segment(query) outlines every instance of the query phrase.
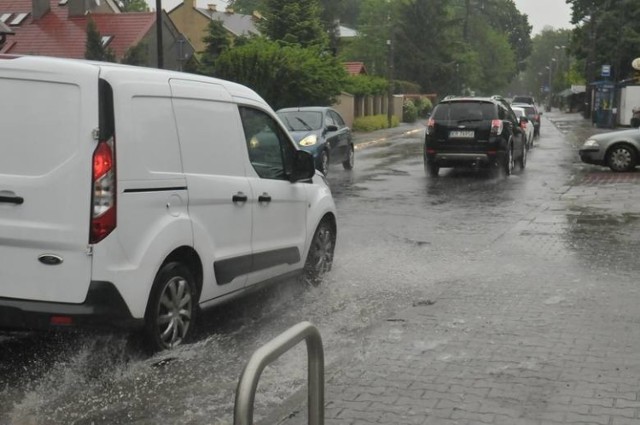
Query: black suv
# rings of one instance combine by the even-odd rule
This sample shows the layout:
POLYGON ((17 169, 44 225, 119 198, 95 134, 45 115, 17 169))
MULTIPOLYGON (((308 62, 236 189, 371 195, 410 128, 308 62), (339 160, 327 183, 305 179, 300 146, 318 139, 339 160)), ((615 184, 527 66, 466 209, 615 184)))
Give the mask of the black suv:
POLYGON ((502 97, 495 96, 491 97, 454 97, 441 101, 434 109, 428 121, 425 139, 424 154, 424 164, 426 172, 431 176, 437 176, 441 167, 467 166, 490 167, 503 171, 507 175, 512 174, 516 160, 522 170, 526 167, 527 154, 526 137, 521 125, 526 125, 527 118, 518 119, 506 101, 502 97))

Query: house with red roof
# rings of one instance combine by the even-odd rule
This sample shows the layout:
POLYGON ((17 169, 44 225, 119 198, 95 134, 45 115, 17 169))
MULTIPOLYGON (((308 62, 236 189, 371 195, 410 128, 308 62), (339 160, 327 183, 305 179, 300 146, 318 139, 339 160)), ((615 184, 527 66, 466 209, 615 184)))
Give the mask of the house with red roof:
POLYGON ((344 62, 343 65, 345 69, 349 75, 366 75, 367 73, 365 66, 363 62, 344 62))
MULTIPOLYGON (((146 55, 146 66, 157 67, 156 18, 155 12, 122 13, 115 0, 0 0, 0 21, 14 33, 4 36, 4 42, 0 44, 0 54, 38 55, 81 59, 85 57, 88 21, 93 19, 101 36, 103 47, 111 49, 115 55, 117 61, 121 61, 129 49, 142 44, 146 55)), ((193 54, 193 47, 179 32, 164 10, 162 16, 164 68, 180 70, 193 54)))

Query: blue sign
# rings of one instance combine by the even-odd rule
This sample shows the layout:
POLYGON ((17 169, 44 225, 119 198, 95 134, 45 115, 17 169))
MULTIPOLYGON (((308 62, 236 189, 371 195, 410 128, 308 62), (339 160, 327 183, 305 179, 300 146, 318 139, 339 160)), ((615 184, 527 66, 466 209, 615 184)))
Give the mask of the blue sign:
POLYGON ((604 77, 609 77, 611 73, 611 65, 602 65, 601 76, 604 77))

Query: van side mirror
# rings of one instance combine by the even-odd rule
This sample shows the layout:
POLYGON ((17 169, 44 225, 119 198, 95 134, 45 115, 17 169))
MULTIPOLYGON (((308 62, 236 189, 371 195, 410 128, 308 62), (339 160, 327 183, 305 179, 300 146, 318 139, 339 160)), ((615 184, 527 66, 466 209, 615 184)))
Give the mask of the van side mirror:
POLYGON ((309 152, 301 150, 298 150, 294 152, 293 166, 290 178, 291 183, 303 180, 309 180, 314 176, 315 172, 315 167, 313 157, 309 152))
POLYGON ((338 126, 337 126, 333 124, 326 125, 325 132, 333 132, 338 131, 338 126))

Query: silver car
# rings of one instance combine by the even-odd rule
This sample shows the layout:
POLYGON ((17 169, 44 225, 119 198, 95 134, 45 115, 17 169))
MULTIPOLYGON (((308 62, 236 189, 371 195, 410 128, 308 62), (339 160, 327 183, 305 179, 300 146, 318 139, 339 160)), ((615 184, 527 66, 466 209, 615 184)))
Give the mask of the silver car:
POLYGON ((579 154, 581 159, 584 163, 607 166, 616 172, 632 171, 637 165, 640 151, 640 129, 635 128, 609 132, 595 135, 588 138, 580 149, 579 154))

